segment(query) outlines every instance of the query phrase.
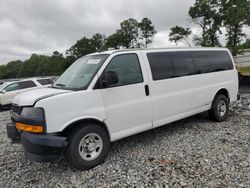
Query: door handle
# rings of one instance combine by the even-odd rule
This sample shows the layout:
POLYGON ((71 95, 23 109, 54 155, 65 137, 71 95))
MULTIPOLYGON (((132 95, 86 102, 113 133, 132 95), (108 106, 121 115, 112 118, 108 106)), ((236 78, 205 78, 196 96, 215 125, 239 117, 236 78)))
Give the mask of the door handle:
POLYGON ((146 96, 149 96, 150 92, 149 91, 149 86, 147 85, 145 85, 145 92, 146 96))

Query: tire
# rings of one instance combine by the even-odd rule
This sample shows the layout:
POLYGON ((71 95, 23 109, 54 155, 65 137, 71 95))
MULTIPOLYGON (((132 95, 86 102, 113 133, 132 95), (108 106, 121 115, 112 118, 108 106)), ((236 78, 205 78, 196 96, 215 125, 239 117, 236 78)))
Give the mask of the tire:
POLYGON ((66 156, 70 164, 79 169, 86 170, 93 168, 96 166, 100 165, 105 159, 109 151, 110 145, 110 141, 109 136, 106 130, 102 127, 96 124, 90 123, 92 124, 87 124, 82 126, 82 127, 77 128, 71 132, 68 138, 68 144, 67 149, 66 156))
POLYGON ((229 100, 225 95, 219 94, 217 95, 216 95, 212 103, 211 109, 209 111, 209 115, 211 119, 212 120, 217 122, 221 122, 227 120, 229 109, 229 100))

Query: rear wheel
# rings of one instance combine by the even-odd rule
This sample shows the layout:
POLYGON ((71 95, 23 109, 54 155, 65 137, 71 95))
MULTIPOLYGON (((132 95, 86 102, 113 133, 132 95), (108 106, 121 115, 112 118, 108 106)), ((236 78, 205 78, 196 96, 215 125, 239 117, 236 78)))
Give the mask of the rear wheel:
POLYGON ((212 103, 211 109, 209 110, 209 114, 210 118, 214 121, 221 122, 226 120, 228 116, 229 106, 229 100, 225 95, 219 94, 217 95, 216 95, 212 103))
POLYGON ((78 128, 72 131, 68 139, 67 158, 70 163, 77 168, 85 170, 87 170, 96 166, 102 163, 106 157, 108 153, 110 146, 110 141, 109 136, 106 130, 102 127, 96 124, 86 124, 88 125, 83 125, 83 127, 78 128))

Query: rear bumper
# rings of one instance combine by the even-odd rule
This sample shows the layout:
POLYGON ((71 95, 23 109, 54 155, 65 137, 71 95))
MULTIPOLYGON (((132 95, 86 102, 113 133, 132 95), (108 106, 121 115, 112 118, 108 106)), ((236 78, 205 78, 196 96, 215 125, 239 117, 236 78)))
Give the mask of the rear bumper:
POLYGON ((25 154, 26 158, 33 161, 44 162, 57 161, 61 159, 64 154, 67 145, 66 138, 67 137, 56 136, 47 134, 43 135, 34 134, 26 132, 20 132, 16 129, 14 124, 9 122, 6 126, 7 130, 7 133, 8 137, 12 140, 12 143, 20 143, 24 146, 25 154))

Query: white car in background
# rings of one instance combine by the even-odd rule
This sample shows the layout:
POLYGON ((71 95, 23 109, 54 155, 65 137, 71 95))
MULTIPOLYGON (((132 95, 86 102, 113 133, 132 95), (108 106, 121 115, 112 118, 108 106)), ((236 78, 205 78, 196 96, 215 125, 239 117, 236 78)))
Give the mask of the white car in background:
POLYGON ((28 91, 35 88, 42 87, 49 87, 54 82, 49 78, 29 78, 31 79, 26 79, 22 80, 5 82, 1 85, 0 86, 0 112, 2 109, 9 108, 10 108, 13 100, 15 97, 17 95, 26 91, 28 91))

